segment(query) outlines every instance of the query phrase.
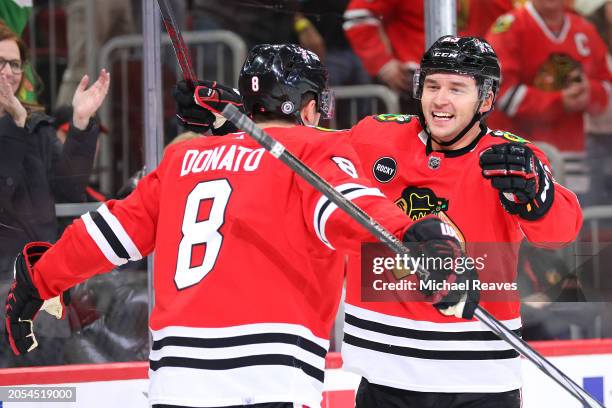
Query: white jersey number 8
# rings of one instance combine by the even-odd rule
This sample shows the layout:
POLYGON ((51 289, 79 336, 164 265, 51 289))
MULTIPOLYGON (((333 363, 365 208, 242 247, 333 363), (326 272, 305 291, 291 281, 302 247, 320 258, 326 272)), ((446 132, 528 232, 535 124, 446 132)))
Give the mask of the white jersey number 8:
POLYGON ((258 76, 253 76, 251 80, 252 90, 254 92, 258 92, 259 90, 259 80, 258 76))
POLYGON ((188 196, 186 204, 182 226, 183 237, 180 242, 177 258, 177 266, 174 280, 178 290, 197 284, 213 269, 221 248, 223 237, 219 231, 225 220, 225 211, 232 189, 228 181, 223 179, 199 183, 188 196), (192 248, 196 245, 206 244, 205 254, 201 265, 191 267, 192 248), (204 200, 213 200, 208 219, 199 221, 197 220, 200 204, 204 200))

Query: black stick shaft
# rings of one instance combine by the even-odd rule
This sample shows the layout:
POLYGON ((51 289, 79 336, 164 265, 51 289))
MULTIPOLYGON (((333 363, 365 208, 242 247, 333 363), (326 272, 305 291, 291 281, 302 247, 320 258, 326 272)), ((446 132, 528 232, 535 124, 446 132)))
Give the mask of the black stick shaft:
MULTIPOLYGON (((252 137, 275 157, 284 163, 314 187, 391 249, 401 255, 410 253, 408 249, 392 234, 353 203, 347 199, 291 153, 281 144, 261 129, 249 118, 229 103, 222 112, 223 116, 252 137)), ((480 306, 476 306, 475 316, 493 332, 533 363, 541 370, 565 389, 573 396, 588 407, 597 408, 605 408, 578 385, 493 316, 480 306)), ((430 274, 424 270, 420 270, 416 272, 430 274)))
POLYGON ((475 311, 475 317, 488 327, 494 333, 509 344, 535 365, 543 372, 564 388, 573 396, 584 404, 585 407, 598 408, 606 408, 596 400, 581 387, 545 358, 534 349, 526 342, 507 328, 487 311, 481 307, 479 305, 475 311))
POLYGON ((170 38, 180 66, 184 79, 191 88, 194 88, 194 84, 197 78, 193 69, 193 65, 191 61, 189 51, 185 44, 179 27, 176 23, 173 12, 168 0, 157 0, 160 10, 163 23, 170 38))
POLYGON ((376 237, 386 244, 394 251, 402 255, 410 253, 394 235, 389 232, 382 226, 368 215, 351 201, 346 199, 342 194, 337 191, 328 183, 287 150, 281 143, 275 140, 261 129, 256 126, 254 122, 232 105, 228 105, 222 112, 223 116, 250 135, 260 144, 274 156, 286 164, 301 177, 303 178, 340 208, 346 212, 361 225, 369 231, 376 237))

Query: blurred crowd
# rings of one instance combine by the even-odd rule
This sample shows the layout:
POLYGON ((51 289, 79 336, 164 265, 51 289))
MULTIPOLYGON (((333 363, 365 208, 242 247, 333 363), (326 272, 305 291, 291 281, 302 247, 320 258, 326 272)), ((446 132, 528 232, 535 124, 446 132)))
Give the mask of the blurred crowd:
MULTIPOLYGON (((0 3, 0 241, 0 295, 4 296, 12 275, 12 260, 25 242, 35 240, 54 241, 67 220, 58 220, 54 206, 59 203, 94 202, 128 194, 142 175, 143 153, 142 48, 121 51, 122 58, 101 60, 101 52, 112 39, 141 32, 142 3, 136 0, 5 0, 0 3), (95 113, 106 106, 107 112, 101 124, 95 113), (102 144, 111 153, 99 154, 102 144)), ((579 196, 582 208, 612 204, 612 0, 457 0, 458 34, 480 36, 489 40, 501 61, 503 83, 488 127, 506 130, 537 143, 551 159, 554 173, 579 196)), ((424 1, 383 0, 171 0, 179 25, 183 31, 210 32, 220 30, 234 32, 247 49, 258 43, 296 43, 315 52, 329 69, 330 86, 379 85, 387 87, 398 99, 401 113, 417 114, 417 106, 412 98, 412 79, 425 48, 424 1)), ((85 362, 144 360, 148 352, 146 266, 139 263, 75 288, 69 318, 62 322, 43 322, 41 348, 26 359, 14 359, 0 351, 0 367, 85 362)), ((574 303, 589 299, 585 292, 610 285, 600 271, 606 260, 605 244, 598 259, 579 266, 569 253, 548 253, 525 246, 519 264, 519 281, 525 297, 525 339, 559 339, 586 336, 612 336, 612 326, 598 304, 574 303), (585 268, 599 273, 581 282, 578 275, 585 268)), ((231 85, 240 66, 234 66, 232 48, 212 43, 192 48, 198 72, 215 73, 212 78, 231 85)), ((162 66, 164 130, 166 144, 182 131, 174 119, 174 105, 169 91, 180 73, 170 53, 162 66)), ((601 243, 612 237, 611 213, 604 213, 598 231, 601 243)), ((358 115, 392 112, 373 111, 368 103, 358 103, 358 115)), ((339 103, 337 114, 342 118, 349 103, 339 103)))

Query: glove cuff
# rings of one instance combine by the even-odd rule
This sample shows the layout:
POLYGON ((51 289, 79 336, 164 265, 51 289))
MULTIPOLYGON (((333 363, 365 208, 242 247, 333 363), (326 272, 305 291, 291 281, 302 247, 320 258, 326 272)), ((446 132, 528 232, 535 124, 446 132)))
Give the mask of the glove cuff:
POLYGON ((545 215, 551 207, 553 203, 555 190, 553 180, 546 171, 540 161, 536 160, 538 179, 538 190, 535 197, 527 203, 517 203, 500 191, 499 196, 505 210, 511 214, 517 214, 522 218, 529 221, 534 221, 539 219, 545 215))
POLYGON ((22 284, 26 286, 30 294, 40 299, 41 297, 34 283, 33 268, 36 263, 40 258, 51 246, 51 244, 44 242, 30 242, 24 246, 22 253, 18 255, 15 261, 14 272, 14 278, 22 284), (22 263, 22 265, 18 265, 18 263, 22 263))

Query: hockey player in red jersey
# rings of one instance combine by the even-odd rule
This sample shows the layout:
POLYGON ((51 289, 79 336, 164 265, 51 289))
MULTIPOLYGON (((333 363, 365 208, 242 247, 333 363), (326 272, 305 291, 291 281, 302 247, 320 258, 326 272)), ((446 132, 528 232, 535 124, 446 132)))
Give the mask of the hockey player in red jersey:
MULTIPOLYGON (((454 226, 467 245, 478 243, 504 243, 508 250, 495 264, 500 269, 479 271, 483 275, 501 274, 510 283, 516 275, 518 244, 525 238, 535 244, 544 243, 550 246, 560 246, 574 240, 582 222, 580 207, 574 194, 553 180, 547 158, 535 145, 520 137, 503 131, 487 129, 485 120, 493 105, 500 81, 500 68, 496 55, 488 43, 477 38, 445 36, 438 40, 424 55, 415 78, 415 97, 420 100, 419 118, 400 115, 380 115, 364 119, 348 132, 365 170, 373 176, 374 184, 414 219, 433 213, 454 226)), ((471 407, 519 408, 520 404, 521 375, 519 354, 494 335, 482 323, 442 316, 424 302, 365 302, 361 299, 359 266, 351 262, 348 276, 345 312, 344 341, 342 351, 345 368, 364 376, 357 395, 357 407, 471 407)), ((481 305, 511 329, 519 332, 521 325, 519 301, 487 301, 481 292, 481 305)))
MULTIPOLYGON (((516 275, 518 244, 525 238, 536 245, 561 246, 574 240, 582 223, 581 211, 576 196, 553 179, 547 158, 535 145, 520 137, 506 132, 487 128, 485 120, 492 109, 500 80, 500 68, 496 55, 488 43, 477 38, 448 36, 440 39, 425 53, 415 80, 415 96, 421 101, 419 117, 384 114, 366 118, 347 132, 370 180, 414 220, 433 214, 448 222, 468 246, 473 243, 499 243, 507 246, 504 257, 492 263, 501 269, 489 270, 489 274, 498 274, 510 283, 516 275)), ((348 265, 343 352, 344 368, 364 376, 357 395, 357 407, 452 407, 471 406, 503 408, 518 408, 520 404, 520 363, 518 353, 492 333, 482 323, 441 315, 430 304, 417 302, 366 302, 362 298, 359 262, 353 257, 348 265)), ((516 299, 510 302, 482 301, 482 305, 516 333, 521 329, 520 303, 516 299)))
POLYGON ((503 79, 496 110, 491 117, 491 124, 516 133, 529 135, 532 140, 549 143, 566 153, 584 152, 585 146, 583 113, 596 114, 603 112, 609 101, 611 89, 610 60, 607 54, 607 48, 593 25, 577 14, 565 9, 566 0, 535 0, 516 10, 499 18, 486 37, 498 54, 501 62, 503 79))
MULTIPOLYGON (((61 315, 61 292, 94 275, 155 252, 155 303, 150 322, 153 340, 150 356, 150 401, 153 407, 192 407, 245 406, 277 408, 320 405, 323 382, 325 356, 343 282, 343 258, 334 251, 357 252, 360 242, 374 238, 321 194, 241 132, 225 136, 194 139, 169 147, 159 167, 141 180, 132 194, 123 200, 111 200, 76 220, 55 244, 31 243, 18 255, 15 265, 15 279, 6 302, 6 331, 11 348, 16 354, 28 352, 37 346, 31 322, 45 300, 54 299, 61 315)), ((240 85, 246 106, 257 122, 345 196, 363 208, 398 237, 421 237, 433 243, 430 250, 457 253, 460 243, 435 216, 418 222, 410 220, 362 175, 358 159, 345 136, 298 124, 314 125, 332 105, 326 90, 326 71, 314 54, 296 46, 264 45, 253 48, 241 72, 240 85)), ((219 93, 196 94, 204 105, 218 102, 219 93)), ((441 307, 451 308, 459 304, 442 297, 441 307)), ((432 269, 432 275, 453 271, 432 269)))

